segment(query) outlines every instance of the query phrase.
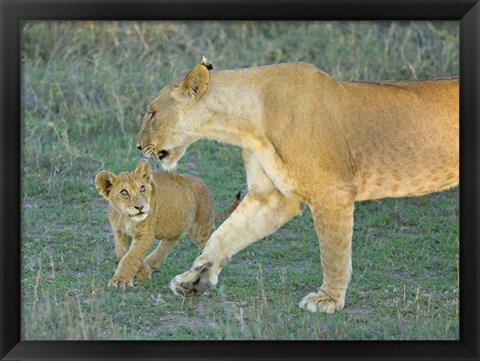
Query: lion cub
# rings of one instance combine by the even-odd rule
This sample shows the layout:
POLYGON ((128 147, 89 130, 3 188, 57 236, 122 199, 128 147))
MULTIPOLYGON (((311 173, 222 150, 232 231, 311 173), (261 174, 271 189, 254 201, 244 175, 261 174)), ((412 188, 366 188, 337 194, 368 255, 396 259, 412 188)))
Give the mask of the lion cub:
MULTIPOLYGON (((141 279, 151 279, 151 268, 158 268, 163 263, 182 233, 188 231, 196 245, 202 249, 214 230, 215 213, 212 195, 205 183, 198 178, 171 173, 152 173, 150 163, 146 160, 140 160, 133 172, 123 172, 117 175, 105 170, 100 171, 95 177, 95 185, 101 195, 108 200, 108 217, 114 232, 115 250, 116 257, 120 260, 116 272, 107 285, 121 288, 132 287, 134 275, 141 279), (145 257, 155 238, 161 240, 156 249, 145 259, 145 257)), ((218 217, 225 217, 233 211, 239 203, 240 192, 234 203, 218 217)))

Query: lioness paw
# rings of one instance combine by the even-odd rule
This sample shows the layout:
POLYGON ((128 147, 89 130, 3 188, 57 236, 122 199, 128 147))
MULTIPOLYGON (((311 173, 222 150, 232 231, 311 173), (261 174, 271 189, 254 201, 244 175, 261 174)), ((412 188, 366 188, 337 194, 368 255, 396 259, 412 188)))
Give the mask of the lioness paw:
POLYGON ((344 306, 344 301, 338 301, 333 298, 323 291, 318 292, 320 293, 311 293, 304 297, 299 303, 299 307, 311 312, 320 312, 331 313, 342 310, 344 306))
POLYGON ((170 289, 176 294, 185 297, 190 297, 196 295, 201 295, 210 291, 216 283, 216 279, 211 273, 211 263, 206 263, 182 274, 174 277, 170 283, 170 289), (210 281, 211 277, 215 280, 215 282, 210 281))
POLYGON ((134 287, 133 280, 131 279, 122 279, 117 276, 115 276, 108 282, 108 286, 110 287, 121 288, 121 289, 132 288, 134 287))

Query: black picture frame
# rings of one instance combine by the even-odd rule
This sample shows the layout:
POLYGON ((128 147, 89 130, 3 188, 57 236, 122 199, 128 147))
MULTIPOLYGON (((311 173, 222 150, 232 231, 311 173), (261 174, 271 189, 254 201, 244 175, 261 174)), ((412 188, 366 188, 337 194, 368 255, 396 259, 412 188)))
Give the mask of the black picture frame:
POLYGON ((480 263, 479 242, 479 134, 480 5, 477 0, 327 0, 286 0, 282 1, 252 0, 176 0, 121 0, 117 1, 99 0, 0 0, 1 24, 1 55, 0 190, 1 194, 0 219, 0 360, 46 360, 79 359, 119 360, 132 359, 218 360, 269 359, 281 360, 326 359, 381 359, 479 360, 479 267, 480 263), (22 20, 162 20, 415 20, 460 20, 460 137, 460 212, 460 341, 390 341, 374 342, 352 341, 166 341, 20 341, 20 296, 20 150, 20 32, 22 20))

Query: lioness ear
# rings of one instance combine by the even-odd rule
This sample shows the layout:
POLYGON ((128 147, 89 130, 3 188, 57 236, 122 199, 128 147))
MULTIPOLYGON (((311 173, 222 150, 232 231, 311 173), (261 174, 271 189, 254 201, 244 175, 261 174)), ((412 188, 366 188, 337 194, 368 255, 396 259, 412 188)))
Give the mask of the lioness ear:
POLYGON ((96 176, 95 181, 95 185, 100 194, 107 199, 113 185, 113 182, 117 179, 116 175, 108 171, 102 170, 96 176))
POLYGON ((172 95, 176 100, 187 103, 190 103, 199 99, 207 89, 209 78, 209 71, 206 65, 202 64, 197 64, 187 75, 180 85, 172 92, 172 95))
POLYGON ((146 180, 150 183, 152 179, 152 173, 151 166, 148 160, 144 159, 141 159, 137 164, 137 165, 134 172, 138 175, 146 180))
POLYGON ((212 70, 213 69, 213 65, 207 58, 203 56, 201 62, 201 64, 205 66, 208 70, 212 70))

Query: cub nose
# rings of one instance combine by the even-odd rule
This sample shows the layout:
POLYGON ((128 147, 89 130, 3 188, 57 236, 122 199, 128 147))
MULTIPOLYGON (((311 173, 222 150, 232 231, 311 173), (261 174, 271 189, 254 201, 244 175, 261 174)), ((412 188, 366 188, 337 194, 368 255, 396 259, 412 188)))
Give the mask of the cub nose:
POLYGON ((141 212, 143 210, 144 206, 142 205, 136 206, 138 205, 134 205, 134 208, 140 211, 141 212))
POLYGON ((142 150, 142 148, 140 144, 138 143, 136 146, 137 149, 142 150))

